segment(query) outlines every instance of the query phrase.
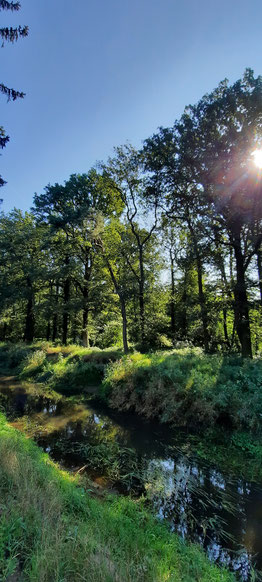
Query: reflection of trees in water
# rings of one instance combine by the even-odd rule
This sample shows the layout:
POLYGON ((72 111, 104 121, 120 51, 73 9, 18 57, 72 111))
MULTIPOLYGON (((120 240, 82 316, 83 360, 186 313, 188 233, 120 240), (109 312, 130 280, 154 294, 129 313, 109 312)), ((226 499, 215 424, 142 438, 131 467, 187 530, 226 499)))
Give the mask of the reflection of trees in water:
MULTIPOLYGON (((244 547, 248 520, 247 516, 250 511, 250 496, 252 492, 251 486, 242 480, 226 479, 218 470, 205 466, 201 466, 182 456, 176 460, 172 459, 156 459, 149 461, 147 469, 147 492, 159 517, 168 521, 173 530, 179 532, 182 537, 190 539, 201 544, 207 552, 209 558, 222 564, 227 565, 240 574, 242 580, 247 580, 250 572, 251 562, 251 555, 258 551, 250 536, 249 544, 244 547)), ((253 537, 254 543, 257 539, 257 533, 253 537)), ((252 514, 248 519, 253 519, 252 514)))

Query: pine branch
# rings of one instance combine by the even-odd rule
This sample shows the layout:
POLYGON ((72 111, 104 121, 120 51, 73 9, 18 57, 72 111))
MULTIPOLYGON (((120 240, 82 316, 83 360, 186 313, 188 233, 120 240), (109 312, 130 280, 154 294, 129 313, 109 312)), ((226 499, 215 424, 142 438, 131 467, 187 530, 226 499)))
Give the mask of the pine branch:
POLYGON ((10 100, 14 101, 18 98, 24 98, 25 94, 25 93, 14 90, 7 87, 1 83, 0 84, 0 92, 7 96, 7 100, 10 101, 10 100))
POLYGON ((12 43, 16 42, 19 38, 23 38, 28 36, 29 31, 29 27, 27 26, 20 26, 20 25, 16 28, 8 27, 0 28, 0 36, 3 40, 2 47, 4 46, 4 41, 7 41, 12 43))
POLYGON ((3 127, 0 126, 0 147, 3 149, 6 145, 6 144, 9 140, 9 136, 6 136, 3 127))
POLYGON ((0 0, 0 10, 5 10, 18 11, 20 8, 21 7, 20 2, 10 2, 6 0, 0 0))

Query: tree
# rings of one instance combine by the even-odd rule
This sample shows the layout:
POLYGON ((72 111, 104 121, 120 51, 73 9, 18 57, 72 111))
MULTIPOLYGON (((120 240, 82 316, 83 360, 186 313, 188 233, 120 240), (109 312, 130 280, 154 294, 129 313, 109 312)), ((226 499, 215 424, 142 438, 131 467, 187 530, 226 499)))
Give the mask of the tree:
POLYGON ((147 141, 146 145, 151 166, 158 178, 164 185, 164 195, 169 206, 176 205, 178 200, 182 201, 191 191, 195 203, 194 214, 197 220, 205 218, 209 240, 214 240, 214 230, 216 230, 216 238, 233 249, 235 261, 236 277, 234 288, 234 305, 236 328, 243 356, 252 356, 246 272, 253 258, 260 248, 262 239, 261 220, 262 215, 261 176, 257 176, 251 161, 253 152, 262 142, 262 77, 255 79, 252 71, 248 69, 242 78, 230 87, 227 80, 221 82, 213 92, 205 96, 194 106, 187 107, 181 119, 175 123, 172 129, 161 130, 158 135, 147 141), (261 225, 254 237, 255 224, 261 225))
POLYGON ((127 299, 129 295, 129 281, 127 275, 127 266, 126 262, 123 258, 122 249, 122 236, 124 227, 117 218, 113 218, 97 239, 96 237, 96 246, 100 249, 106 267, 110 276, 115 292, 118 296, 119 300, 122 320, 122 337, 124 352, 128 353, 127 313, 126 306, 127 299))
MULTIPOLYGON (((144 349, 146 341, 145 330, 145 280, 144 257, 146 247, 150 240, 157 226, 158 220, 158 199, 156 195, 154 200, 150 200, 150 204, 145 204, 146 200, 145 193, 147 188, 147 184, 144 173, 143 159, 141 152, 137 152, 131 145, 126 145, 121 147, 115 148, 115 157, 108 160, 105 170, 117 186, 119 193, 125 207, 125 213, 126 219, 130 226, 137 249, 139 260, 139 270, 133 269, 131 261, 128 263, 136 278, 139 290, 140 331, 141 338, 141 348, 144 349), (150 225, 148 228, 141 228, 140 225, 143 219, 145 223, 145 216, 149 217, 150 225)), ((128 255, 125 260, 129 261, 128 255)))
MULTIPOLYGON (((4 42, 9 42, 13 43, 19 39, 28 36, 29 31, 28 26, 19 26, 15 28, 9 27, 4 27, 0 28, 0 37, 2 40, 2 47, 4 46, 4 42)), ((24 98, 25 93, 6 86, 4 83, 0 83, 0 92, 7 97, 7 101, 14 101, 19 98, 24 98)), ((21 6, 19 2, 9 2, 6 0, 0 0, 0 12, 4 10, 9 10, 13 12, 19 10, 21 6)), ((2 126, 0 126, 0 147, 4 148, 9 140, 9 136, 6 136, 4 130, 2 126)), ((0 175, 0 187, 6 183, 0 175)))
POLYGON ((43 228, 36 225, 34 217, 27 211, 24 216, 20 210, 14 209, 10 214, 2 216, 0 223, 0 252, 1 302, 3 306, 7 307, 14 304, 18 301, 20 303, 21 317, 24 321, 23 337, 25 341, 32 342, 35 336, 35 316, 36 294, 43 285, 43 266, 48 255, 47 250, 43 251, 43 228))
POLYGON ((45 222, 51 226, 52 236, 59 237, 63 264, 62 283, 64 303, 63 310, 63 325, 62 341, 65 345, 67 341, 70 309, 71 284, 74 283, 81 295, 81 304, 83 320, 82 329, 82 340, 85 346, 89 346, 89 316, 92 297, 92 281, 95 274, 95 261, 97 250, 96 240, 103 225, 103 216, 107 218, 120 213, 122 208, 122 203, 112 180, 107 176, 103 176, 92 168, 87 174, 77 175, 71 175, 64 185, 57 184, 47 186, 44 194, 34 196, 34 211, 39 220, 45 222))

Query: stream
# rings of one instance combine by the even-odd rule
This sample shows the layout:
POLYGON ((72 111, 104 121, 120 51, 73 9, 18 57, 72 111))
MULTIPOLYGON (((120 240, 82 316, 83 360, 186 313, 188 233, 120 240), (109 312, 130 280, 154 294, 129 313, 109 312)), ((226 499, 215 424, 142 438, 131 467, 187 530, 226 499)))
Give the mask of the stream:
POLYGON ((99 489, 136 496, 144 495, 157 518, 167 521, 170 528, 184 538, 200 543, 211 560, 219 564, 227 565, 241 581, 261 580, 258 571, 262 569, 262 484, 247 481, 223 472, 215 464, 202 459, 193 451, 189 435, 184 431, 174 430, 167 426, 143 419, 130 413, 119 413, 105 408, 93 398, 47 396, 32 385, 18 383, 12 377, 0 379, 0 404, 12 425, 32 437, 54 459, 70 470, 86 472, 92 483, 99 489), (256 569, 256 578, 252 572, 252 568, 256 569))

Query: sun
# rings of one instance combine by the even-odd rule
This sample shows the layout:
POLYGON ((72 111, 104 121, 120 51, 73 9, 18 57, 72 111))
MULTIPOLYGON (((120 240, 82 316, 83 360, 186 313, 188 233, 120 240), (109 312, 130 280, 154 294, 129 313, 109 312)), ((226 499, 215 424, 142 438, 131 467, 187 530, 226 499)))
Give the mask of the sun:
POLYGON ((252 154, 255 166, 260 169, 262 169, 262 149, 256 149, 256 150, 252 152, 252 154))

